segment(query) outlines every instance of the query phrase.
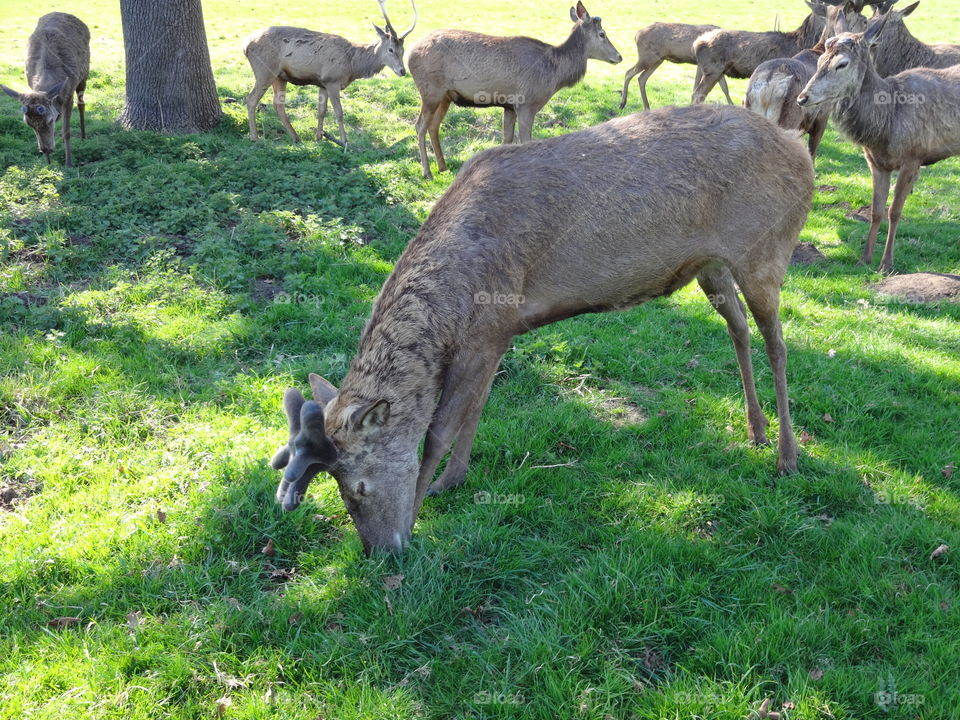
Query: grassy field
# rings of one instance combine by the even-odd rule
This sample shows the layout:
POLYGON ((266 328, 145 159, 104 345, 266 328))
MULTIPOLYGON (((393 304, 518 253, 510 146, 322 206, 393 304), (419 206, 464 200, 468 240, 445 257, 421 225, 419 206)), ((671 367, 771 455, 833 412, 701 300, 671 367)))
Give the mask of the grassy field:
MULTIPOLYGON (((694 287, 630 312, 580 317, 519 337, 503 363, 481 423, 467 486, 426 504, 406 555, 366 560, 331 479, 317 480, 301 510, 284 516, 272 499, 277 476, 266 460, 286 436, 280 393, 313 371, 341 380, 372 302, 392 265, 453 176, 420 179, 412 124, 419 106, 412 79, 384 75, 348 88, 344 99, 351 152, 326 143, 289 144, 271 108, 260 113, 267 141, 247 142, 245 107, 231 103, 217 132, 181 137, 119 131, 113 121, 123 102, 123 50, 116 2, 93 0, 83 5, 0 0, 0 82, 21 88, 25 40, 39 13, 57 9, 80 13, 94 31, 87 140, 74 139, 75 169, 43 165, 13 100, 0 102, 0 718, 275 718, 312 720, 340 718, 745 718, 767 698, 790 719, 957 718, 960 696, 960 334, 960 305, 895 302, 870 290, 879 275, 856 264, 868 226, 847 214, 870 202, 870 181, 861 154, 830 130, 817 165, 819 191, 803 237, 827 254, 825 263, 791 269, 782 298, 794 420, 803 442, 799 476, 776 479, 774 449, 748 447, 736 361, 721 320, 694 287)), ((592 63, 584 86, 561 92, 540 116, 535 136, 559 134, 615 116, 622 73, 635 61, 632 33, 653 20, 713 21, 756 29, 799 24, 803 4, 736 1, 720 19, 713 5, 690 0, 641 6, 619 0, 592 5, 626 59, 619 67, 592 63)), ((272 23, 298 24, 370 39, 376 3, 290 2, 278 4, 205 0, 207 27, 220 95, 242 99, 252 80, 239 44, 248 32, 272 23)), ((897 269, 960 273, 960 179, 953 159, 924 171, 901 225, 897 269)), ((570 25, 563 2, 423 1, 415 40, 434 27, 457 26, 562 40, 570 25)), ((498 113, 453 109, 443 131, 452 170, 499 139, 498 113)), ((960 41, 960 0, 924 3, 909 24, 925 40, 960 41)), ((693 68, 664 66, 650 83, 654 104, 688 100, 693 68)), ((316 92, 293 91, 291 117, 303 137, 312 137, 316 92)), ((772 379, 757 336, 758 386, 768 416, 774 417, 772 379)), ((392 0, 396 25, 405 26, 410 9, 392 0)))

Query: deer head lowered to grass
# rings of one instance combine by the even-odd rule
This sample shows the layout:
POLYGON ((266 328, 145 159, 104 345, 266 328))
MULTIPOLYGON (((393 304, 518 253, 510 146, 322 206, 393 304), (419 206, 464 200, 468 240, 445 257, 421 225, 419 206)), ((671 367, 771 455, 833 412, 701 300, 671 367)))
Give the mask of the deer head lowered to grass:
POLYGON ((578 314, 622 309, 669 294, 696 279, 728 326, 739 362, 747 410, 748 438, 765 444, 767 422, 755 393, 747 316, 734 283, 739 286, 763 336, 774 374, 779 420, 779 470, 785 474, 797 468, 797 448, 790 422, 785 369, 786 355, 778 313, 780 287, 814 193, 811 159, 798 138, 741 107, 696 106, 655 110, 616 119, 582 131, 520 146, 504 146, 482 152, 465 164, 397 263, 378 297, 340 390, 320 377, 311 375, 312 401, 293 388, 284 395, 290 440, 273 458, 273 468, 286 468, 276 496, 287 511, 298 507, 312 478, 323 470, 333 475, 367 552, 376 549, 398 550, 406 546, 424 496, 464 482, 476 430, 498 363, 516 335, 578 314), (450 453, 445 470, 431 486, 436 467, 450 453))

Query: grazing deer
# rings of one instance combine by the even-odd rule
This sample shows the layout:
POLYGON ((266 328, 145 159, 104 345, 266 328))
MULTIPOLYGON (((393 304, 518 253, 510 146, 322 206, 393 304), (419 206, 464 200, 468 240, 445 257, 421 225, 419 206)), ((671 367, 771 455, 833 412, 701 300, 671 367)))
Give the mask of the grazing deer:
POLYGON ((403 59, 405 38, 413 31, 417 22, 417 8, 413 0, 414 19, 412 25, 402 34, 397 33, 389 19, 384 0, 378 0, 385 22, 385 29, 373 25, 379 39, 370 45, 355 44, 339 36, 295 27, 275 26, 254 33, 247 41, 243 50, 255 74, 255 85, 246 99, 251 140, 257 141, 256 112, 258 104, 269 85, 273 87, 273 104, 281 123, 294 142, 301 140, 288 119, 285 108, 285 90, 288 82, 298 85, 315 85, 319 87, 318 124, 315 136, 317 141, 325 137, 342 146, 347 146, 340 92, 356 79, 371 77, 388 65, 399 77, 406 74, 403 59), (332 102, 339 128, 339 141, 323 131, 328 99, 332 102))
POLYGON ((878 15, 889 15, 883 32, 885 40, 876 48, 874 60, 876 70, 881 77, 888 77, 915 67, 944 68, 960 64, 960 45, 952 44, 925 44, 912 35, 904 22, 904 18, 910 15, 920 3, 916 1, 901 11, 891 10, 898 0, 887 0, 879 4, 878 15))
POLYGON ((765 444, 767 423, 754 388, 749 327, 737 284, 762 333, 773 370, 779 419, 779 470, 785 474, 797 469, 797 447, 791 426, 785 368, 786 354, 778 313, 780 288, 813 196, 813 168, 800 139, 741 107, 700 105, 659 109, 618 118, 582 131, 525 145, 493 148, 468 161, 397 263, 377 299, 341 389, 312 374, 313 401, 306 401, 298 389, 287 389, 283 402, 289 423, 289 441, 272 459, 274 469, 286 468, 276 496, 287 511, 298 507, 311 479, 323 470, 333 475, 367 552, 377 548, 399 550, 406 544, 428 486, 433 494, 464 482, 478 421, 500 359, 516 335, 583 313, 625 309, 684 287, 695 278, 727 325, 738 358, 745 397, 749 439, 765 444), (430 485, 437 467, 453 448, 440 479, 430 485))
POLYGON ((811 49, 802 51, 792 57, 766 61, 758 66, 750 78, 744 102, 745 107, 764 116, 769 120, 787 129, 797 129, 809 135, 808 146, 811 157, 815 158, 828 122, 830 107, 826 105, 808 109, 801 108, 797 103, 797 97, 816 71, 817 61, 824 51, 826 41, 840 32, 859 32, 865 29, 868 20, 861 14, 864 4, 858 0, 823 0, 833 6, 824 8, 826 23, 819 43, 811 49))
POLYGON ((35 131, 39 150, 50 164, 55 145, 56 120, 61 119, 61 131, 65 154, 65 166, 72 166, 70 117, 72 113, 73 96, 76 92, 80 124, 80 137, 85 138, 85 110, 84 93, 90 65, 90 32, 86 25, 74 15, 58 12, 41 16, 34 32, 29 37, 27 49, 26 77, 30 92, 21 93, 0 84, 2 91, 20 102, 24 122, 35 131))
POLYGON ((823 9, 819 3, 807 2, 812 12, 805 19, 799 28, 791 32, 772 31, 760 32, 725 30, 715 30, 700 36, 694 43, 693 48, 698 66, 697 81, 694 88, 692 103, 703 102, 722 76, 737 78, 749 78, 759 64, 767 60, 790 57, 805 49, 813 47, 820 38, 825 22, 823 9))
MULTIPOLYGON (((719 28, 714 25, 695 25, 657 22, 638 30, 635 36, 638 58, 637 64, 626 72, 621 97, 620 110, 626 106, 630 81, 637 75, 644 109, 649 110, 650 106, 646 91, 646 82, 664 61, 683 64, 697 64, 692 44, 700 35, 719 28)), ((728 88, 725 77, 721 76, 718 82, 729 104, 733 104, 728 88)))
POLYGON ((960 154, 960 66, 941 69, 915 68, 884 79, 877 71, 872 56, 875 47, 887 41, 883 34, 892 14, 884 13, 861 34, 844 33, 829 40, 816 72, 797 99, 803 108, 826 104, 833 106, 833 116, 843 134, 862 147, 872 175, 873 185, 871 225, 862 258, 863 264, 872 262, 875 242, 882 222, 893 172, 898 171, 893 201, 890 207, 887 239, 880 265, 880 271, 892 273, 896 232, 904 204, 916 181, 921 167, 960 154))
POLYGON ((503 129, 503 144, 512 144, 518 123, 520 143, 531 141, 534 117, 559 89, 576 85, 585 76, 588 59, 600 59, 616 65, 623 58, 612 44, 602 26, 600 17, 591 17, 581 1, 569 12, 575 25, 568 39, 557 47, 528 37, 499 37, 458 30, 439 30, 428 35, 410 51, 409 66, 421 97, 421 111, 416 123, 419 151, 424 178, 432 179, 425 138, 429 132, 439 171, 444 172, 447 168, 439 140, 439 127, 451 104, 470 107, 502 107, 504 112, 503 129))

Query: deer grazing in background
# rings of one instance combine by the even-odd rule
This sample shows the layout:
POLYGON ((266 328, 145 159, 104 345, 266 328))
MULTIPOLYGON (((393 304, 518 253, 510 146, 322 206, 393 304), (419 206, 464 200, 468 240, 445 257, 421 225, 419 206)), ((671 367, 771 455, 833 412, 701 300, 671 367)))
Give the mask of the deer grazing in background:
POLYGON ((786 351, 779 318, 779 289, 811 204, 814 168, 800 139, 741 107, 700 105, 659 109, 615 119, 585 130, 524 145, 492 148, 467 162, 402 255, 380 293, 340 389, 312 374, 313 401, 306 401, 298 389, 287 389, 283 402, 289 423, 289 441, 272 459, 274 469, 286 468, 276 496, 287 511, 298 507, 312 478, 323 470, 333 475, 366 550, 404 548, 425 495, 460 485, 464 481, 479 419, 500 359, 517 335, 578 314, 624 309, 673 292, 695 279, 727 324, 738 359, 744 391, 749 440, 765 444, 767 421, 756 396, 746 311, 737 294, 738 285, 763 335, 774 378, 779 419, 779 470, 785 474, 797 469, 797 447, 791 426, 786 376, 786 351), (445 470, 431 486, 435 470, 449 452, 445 470))
POLYGON ((301 140, 288 119, 285 107, 285 90, 288 82, 297 85, 315 85, 319 87, 318 124, 315 136, 317 141, 325 137, 342 146, 347 146, 340 92, 356 79, 372 77, 387 65, 400 76, 406 75, 403 59, 405 38, 416 28, 417 10, 413 0, 414 21, 402 35, 397 33, 388 16, 384 0, 378 0, 385 22, 385 29, 374 25, 378 38, 375 43, 368 45, 355 44, 339 36, 300 28, 280 26, 270 27, 253 34, 247 41, 244 50, 255 76, 255 85, 246 99, 251 140, 257 141, 256 113, 258 104, 268 87, 273 86, 273 104, 281 123, 294 142, 301 140), (332 102, 339 128, 339 141, 323 131, 328 99, 332 102))
POLYGON ((878 15, 889 15, 883 33, 884 39, 875 50, 874 62, 877 73, 882 77, 888 77, 912 68, 920 67, 935 68, 944 68, 960 64, 960 45, 952 44, 926 44, 914 37, 904 23, 904 18, 912 13, 919 5, 919 1, 908 6, 902 11, 896 11, 892 9, 897 0, 887 0, 879 4, 878 15))
POLYGON ((904 203, 918 178, 921 167, 960 154, 960 66, 941 69, 915 68, 884 79, 877 71, 872 56, 873 50, 889 40, 883 36, 891 14, 884 13, 861 34, 842 34, 829 40, 813 77, 801 93, 797 102, 805 108, 828 103, 834 107, 833 116, 843 134, 862 147, 872 175, 873 187, 871 225, 862 258, 863 263, 872 263, 875 243, 884 214, 893 172, 898 171, 893 201, 889 209, 889 227, 880 270, 889 273, 893 268, 895 238, 904 203))
POLYGON ((80 122, 80 137, 85 138, 85 110, 84 93, 90 65, 90 32, 86 25, 74 15, 58 12, 41 16, 34 32, 29 37, 27 49, 26 78, 30 91, 21 93, 1 85, 3 92, 19 101, 25 123, 35 131, 39 150, 50 164, 55 145, 56 120, 61 119, 61 131, 65 154, 65 166, 72 166, 71 135, 70 122, 75 92, 80 122))
MULTIPOLYGON (((637 64, 626 72, 621 97, 620 110, 626 106, 630 81, 637 76, 644 109, 649 110, 650 106, 646 91, 646 82, 664 61, 683 64, 698 64, 693 49, 693 43, 700 35, 719 28, 714 25, 695 25, 657 22, 638 30, 635 36, 638 58, 637 64)), ((728 88, 725 77, 721 76, 718 82, 729 104, 733 104, 728 88)))
POLYGON ((470 107, 503 107, 503 144, 512 144, 517 124, 521 143, 531 141, 534 117, 559 89, 576 85, 585 76, 588 59, 600 59, 616 65, 623 58, 612 44, 602 26, 600 17, 591 17, 581 1, 570 12, 575 25, 568 39, 557 47, 528 37, 499 37, 458 30, 441 30, 431 33, 410 50, 409 67, 421 97, 421 109, 416 126, 423 177, 432 178, 426 146, 426 135, 429 131, 439 171, 444 172, 447 168, 439 140, 439 127, 451 104, 470 107))
POLYGON ((801 51, 792 57, 765 61, 759 65, 750 78, 744 102, 745 107, 764 116, 769 120, 787 129, 798 129, 809 136, 808 145, 811 157, 815 157, 827 125, 831 108, 827 104, 808 109, 801 108, 797 103, 797 97, 815 73, 818 59, 824 51, 826 41, 840 32, 859 32, 865 29, 868 20, 861 14, 864 4, 859 0, 823 0, 833 7, 818 6, 813 12, 825 14, 825 26, 819 43, 811 49, 801 51))
POLYGON ((791 57, 802 50, 813 47, 819 40, 825 23, 824 14, 818 2, 806 2, 812 12, 805 19, 799 28, 791 32, 772 31, 762 32, 727 30, 714 30, 699 37, 694 43, 693 48, 698 66, 697 78, 692 99, 694 103, 703 102, 708 94, 724 75, 734 78, 749 78, 761 63, 768 60, 791 57))

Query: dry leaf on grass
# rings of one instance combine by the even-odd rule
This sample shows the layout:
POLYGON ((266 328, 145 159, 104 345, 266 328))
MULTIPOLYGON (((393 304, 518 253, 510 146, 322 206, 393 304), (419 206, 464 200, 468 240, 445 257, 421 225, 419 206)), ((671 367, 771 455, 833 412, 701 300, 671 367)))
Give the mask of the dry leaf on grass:
POLYGON ((167 518, 167 514, 162 509, 158 509, 156 513, 157 520, 161 523, 165 523, 167 518))
POLYGON ((261 553, 269 557, 274 557, 275 553, 274 543, 272 539, 268 539, 266 545, 261 549, 261 553))
POLYGON ((71 627, 81 622, 79 617, 66 616, 68 617, 61 617, 55 618, 47 622, 47 626, 60 629, 71 627))
POLYGON ((834 423, 834 419, 830 413, 824 413, 823 418, 824 422, 829 423, 834 423))
POLYGON ((397 575, 389 575, 382 578, 385 590, 395 590, 400 588, 405 575, 399 574, 397 575))
POLYGON ((224 696, 216 701, 215 712, 215 717, 223 717, 228 709, 232 704, 231 698, 224 696))
POLYGON ((930 555, 930 559, 933 560, 946 554, 949 549, 949 546, 945 544, 941 544, 935 549, 934 549, 930 555))
POLYGON ((815 681, 819 680, 824 676, 824 672, 821 668, 815 667, 809 671, 810 678, 815 681))
POLYGON ((946 479, 951 479, 955 466, 951 463, 944 467, 942 470, 943 477, 946 479))

